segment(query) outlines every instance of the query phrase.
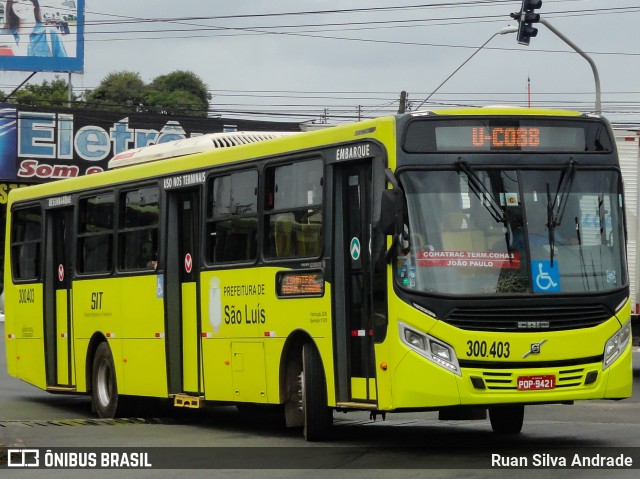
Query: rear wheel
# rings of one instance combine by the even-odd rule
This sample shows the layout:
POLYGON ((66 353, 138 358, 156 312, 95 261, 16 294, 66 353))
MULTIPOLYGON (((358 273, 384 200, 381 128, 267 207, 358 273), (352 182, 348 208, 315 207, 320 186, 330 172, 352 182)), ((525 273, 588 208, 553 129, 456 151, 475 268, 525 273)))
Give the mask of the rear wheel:
POLYGON ((314 345, 308 343, 303 346, 302 355, 302 371, 300 377, 300 387, 301 403, 304 416, 304 436, 307 441, 320 441, 329 439, 332 431, 333 417, 332 409, 327 406, 327 394, 326 381, 320 356, 314 345))
POLYGON ((495 433, 504 434, 516 434, 521 432, 523 426, 524 414, 524 405, 505 405, 501 406, 489 407, 489 415, 492 428, 495 433))
POLYGON ((94 358, 92 370, 92 399, 94 409, 99 417, 104 418, 111 418, 115 417, 123 412, 124 400, 118 394, 116 376, 112 353, 107 342, 102 342, 97 349, 94 358))

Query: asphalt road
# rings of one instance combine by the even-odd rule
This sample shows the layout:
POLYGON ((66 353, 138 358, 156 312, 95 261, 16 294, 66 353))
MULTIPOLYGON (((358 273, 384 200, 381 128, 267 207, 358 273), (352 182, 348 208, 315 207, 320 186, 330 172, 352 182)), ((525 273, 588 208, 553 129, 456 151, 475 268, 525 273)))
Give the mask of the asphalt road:
MULTIPOLYGON (((171 410, 145 418, 127 418, 115 420, 96 420, 91 411, 89 398, 46 393, 7 375, 3 340, 0 344, 0 445, 10 448, 69 448, 63 451, 112 451, 104 448, 125 448, 129 451, 147 451, 158 470, 25 470, 7 469, 0 472, 3 478, 131 477, 228 477, 318 477, 377 478, 416 477, 455 478, 530 477, 534 478, 637 477, 640 464, 640 353, 634 353, 634 397, 623 401, 590 401, 567 405, 546 405, 527 408, 523 432, 515 437, 492 434, 488 421, 438 421, 436 413, 389 414, 386 419, 373 421, 364 413, 335 414, 335 439, 330 444, 305 443, 299 430, 285 429, 280 415, 271 413, 240 413, 233 407, 221 407, 195 411, 171 410), (634 459, 636 469, 580 469, 575 467, 537 468, 511 470, 491 465, 492 453, 504 459, 527 457, 531 466, 534 454, 540 454, 538 461, 551 461, 564 452, 586 455, 624 454, 634 459)), ((0 331, 4 338, 4 324, 0 322, 0 331)))

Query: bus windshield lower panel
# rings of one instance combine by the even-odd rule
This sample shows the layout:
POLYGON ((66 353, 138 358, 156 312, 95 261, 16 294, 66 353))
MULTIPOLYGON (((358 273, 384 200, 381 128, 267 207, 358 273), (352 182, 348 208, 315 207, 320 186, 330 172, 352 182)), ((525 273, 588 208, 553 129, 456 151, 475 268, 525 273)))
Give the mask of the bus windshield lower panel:
POLYGON ((530 295, 596 292, 606 292, 621 288, 626 282, 623 200, 619 173, 614 170, 583 170, 568 168, 556 170, 527 170, 467 169, 459 168, 447 171, 405 171, 399 176, 407 197, 406 242, 395 266, 397 280, 403 288, 415 293, 458 295, 509 294, 530 295))

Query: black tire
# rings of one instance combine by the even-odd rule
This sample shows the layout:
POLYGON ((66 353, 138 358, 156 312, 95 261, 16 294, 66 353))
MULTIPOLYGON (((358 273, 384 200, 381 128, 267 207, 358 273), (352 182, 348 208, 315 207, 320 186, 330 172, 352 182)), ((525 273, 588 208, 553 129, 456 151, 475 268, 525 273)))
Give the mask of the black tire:
POLYGON ((318 352, 314 345, 308 343, 303 346, 302 356, 301 391, 302 406, 304 415, 304 436, 307 441, 321 441, 330 439, 332 430, 333 420, 333 410, 327 406, 327 392, 325 376, 321 360, 318 352))
POLYGON ((500 434, 516 434, 521 432, 523 426, 524 416, 524 405, 505 405, 501 406, 489 407, 489 416, 491 425, 494 432, 500 434))
POLYGON ((94 358, 92 370, 92 395, 93 407, 99 418, 113 418, 118 416, 122 411, 123 400, 119 397, 118 393, 116 375, 112 354, 108 343, 102 342, 97 349, 94 358))

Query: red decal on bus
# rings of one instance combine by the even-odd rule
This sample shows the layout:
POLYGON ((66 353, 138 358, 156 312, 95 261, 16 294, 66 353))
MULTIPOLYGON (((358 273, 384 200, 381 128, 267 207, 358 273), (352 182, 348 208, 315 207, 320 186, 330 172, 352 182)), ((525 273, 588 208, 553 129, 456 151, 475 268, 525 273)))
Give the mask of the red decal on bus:
POLYGON ((418 266, 423 267, 456 267, 479 268, 520 268, 520 255, 516 251, 510 254, 505 252, 483 252, 461 251, 439 251, 421 250, 418 254, 418 266))

